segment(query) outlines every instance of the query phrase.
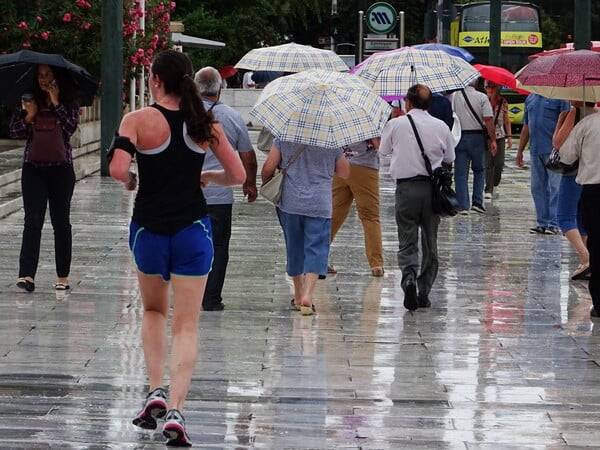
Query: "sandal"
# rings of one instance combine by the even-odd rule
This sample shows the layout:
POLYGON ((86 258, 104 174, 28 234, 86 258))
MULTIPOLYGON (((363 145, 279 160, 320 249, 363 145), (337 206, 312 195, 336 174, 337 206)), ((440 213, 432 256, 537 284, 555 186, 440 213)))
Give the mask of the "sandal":
POLYGON ((32 292, 35 290, 35 286, 34 282, 27 279, 23 277, 22 277, 18 279, 17 286, 18 287, 28 292, 32 292))
POLYGON ((573 273, 571 277, 571 280, 579 280, 584 279, 590 274, 591 270, 589 266, 590 265, 584 265, 580 264, 573 273))
POLYGON ((58 282, 54 285, 55 290, 60 291, 62 291, 70 289, 70 285, 66 283, 58 282))
POLYGON ((300 311, 302 306, 300 304, 296 304, 294 298, 292 298, 290 304, 292 308, 293 309, 299 311, 300 311))
POLYGON ((312 315, 317 312, 316 311, 314 304, 313 304, 309 306, 301 305, 300 311, 302 316, 308 316, 312 315))

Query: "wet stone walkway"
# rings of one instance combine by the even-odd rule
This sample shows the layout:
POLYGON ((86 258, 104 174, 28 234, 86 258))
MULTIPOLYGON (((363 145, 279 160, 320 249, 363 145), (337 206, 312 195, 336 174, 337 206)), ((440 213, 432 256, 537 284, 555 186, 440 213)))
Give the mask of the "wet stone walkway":
MULTIPOLYGON (((393 201, 394 185, 382 169, 382 220, 386 266, 384 278, 372 278, 364 254, 361 227, 354 210, 332 246, 331 260, 340 272, 319 283, 316 294, 317 316, 304 318, 289 308, 292 286, 286 277, 283 241, 273 208, 261 200, 251 205, 242 202, 237 190, 230 263, 225 291, 226 311, 203 313, 200 324, 201 349, 184 416, 195 448, 262 449, 522 449, 598 448, 600 396, 600 328, 589 319, 590 299, 585 283, 568 281, 578 261, 564 237, 529 235, 534 218, 528 185, 529 171, 515 169, 511 153, 500 190, 486 215, 472 214, 442 221, 439 240, 440 273, 431 295, 432 309, 406 312, 396 262, 397 245, 393 201)), ((0 220, 1 257, 0 302, 0 449, 164 449, 161 432, 140 431, 130 424, 147 390, 140 339, 141 305, 127 244, 127 227, 133 196, 109 179, 94 176, 77 183, 73 205, 74 253, 70 292, 55 293, 51 226, 45 226, 35 294, 22 293, 15 286, 23 210, 0 220)))

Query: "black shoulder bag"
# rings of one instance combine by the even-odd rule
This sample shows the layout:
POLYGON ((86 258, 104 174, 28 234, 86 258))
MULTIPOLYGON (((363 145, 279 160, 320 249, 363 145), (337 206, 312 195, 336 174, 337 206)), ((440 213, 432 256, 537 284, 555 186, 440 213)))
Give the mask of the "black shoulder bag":
POLYGON ((434 213, 444 217, 451 217, 457 215, 459 208, 459 203, 455 191, 451 188, 452 180, 452 171, 443 166, 437 168, 433 172, 430 160, 425 153, 423 145, 412 117, 408 114, 407 116, 417 140, 428 173, 431 178, 433 186, 432 193, 432 208, 434 213))

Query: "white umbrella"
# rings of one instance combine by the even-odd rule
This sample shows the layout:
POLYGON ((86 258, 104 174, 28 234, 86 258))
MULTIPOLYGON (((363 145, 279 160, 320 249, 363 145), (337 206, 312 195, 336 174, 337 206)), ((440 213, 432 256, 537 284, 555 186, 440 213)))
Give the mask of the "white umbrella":
POLYGON ((310 70, 276 79, 267 85, 250 114, 262 123, 272 133, 281 140, 329 148, 337 148, 371 138, 380 136, 382 128, 388 121, 391 107, 383 100, 359 78, 351 74, 319 70, 310 70))
POLYGON ((293 43, 289 43, 275 46, 259 48, 251 50, 235 65, 236 68, 245 69, 256 71, 278 71, 295 73, 311 69, 318 69, 342 72, 349 69, 342 59, 335 53, 329 50, 320 49, 305 45, 293 43))
POLYGON ((428 86, 432 92, 445 92, 463 88, 481 76, 479 72, 463 59, 438 50, 423 50, 405 47, 398 49, 374 54, 355 67, 352 72, 364 79, 377 93, 386 98, 405 94, 411 86, 418 83, 428 86))

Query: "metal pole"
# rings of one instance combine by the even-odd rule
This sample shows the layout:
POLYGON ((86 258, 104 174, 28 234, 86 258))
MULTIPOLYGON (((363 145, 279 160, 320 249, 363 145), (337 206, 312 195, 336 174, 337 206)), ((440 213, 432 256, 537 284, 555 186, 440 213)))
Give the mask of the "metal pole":
POLYGON ((364 24, 364 11, 360 10, 358 13, 359 20, 358 27, 358 59, 357 63, 362 62, 364 54, 364 24))
MULTIPOLYGON (((142 64, 140 72, 139 81, 139 107, 142 108, 146 106, 145 97, 145 86, 146 88, 145 79, 145 68, 143 64, 142 64)), ((145 6, 145 0, 140 0, 140 7, 142 15, 140 18, 140 31, 143 36, 145 33, 145 13, 146 15, 145 6)))
POLYGON ((577 51, 582 49, 589 50, 590 48, 591 34, 591 0, 575 0, 574 19, 574 47, 577 51))
POLYGON ((108 164, 106 157, 106 152, 121 119, 123 108, 122 98, 121 100, 123 69, 123 40, 122 36, 123 28, 123 5, 122 0, 102 0, 102 45, 101 68, 102 87, 101 102, 101 175, 109 176, 108 164))
POLYGON ((405 37, 405 12, 400 10, 399 15, 399 48, 404 47, 405 37))
POLYGON ((452 14, 453 0, 439 0, 438 3, 438 8, 442 10, 437 12, 438 20, 441 25, 441 36, 438 36, 438 42, 441 37, 441 43, 446 44, 450 44, 450 29, 452 14))
POLYGON ((502 9, 501 0, 490 0, 490 18, 489 41, 489 64, 491 65, 500 66, 501 62, 501 11, 502 9))
MULTIPOLYGON (((331 5, 331 17, 332 19, 338 16, 337 1, 338 0, 332 0, 331 5)), ((331 32, 330 35, 331 42, 330 43, 330 50, 334 52, 336 52, 335 43, 335 36, 333 32, 331 32)))

